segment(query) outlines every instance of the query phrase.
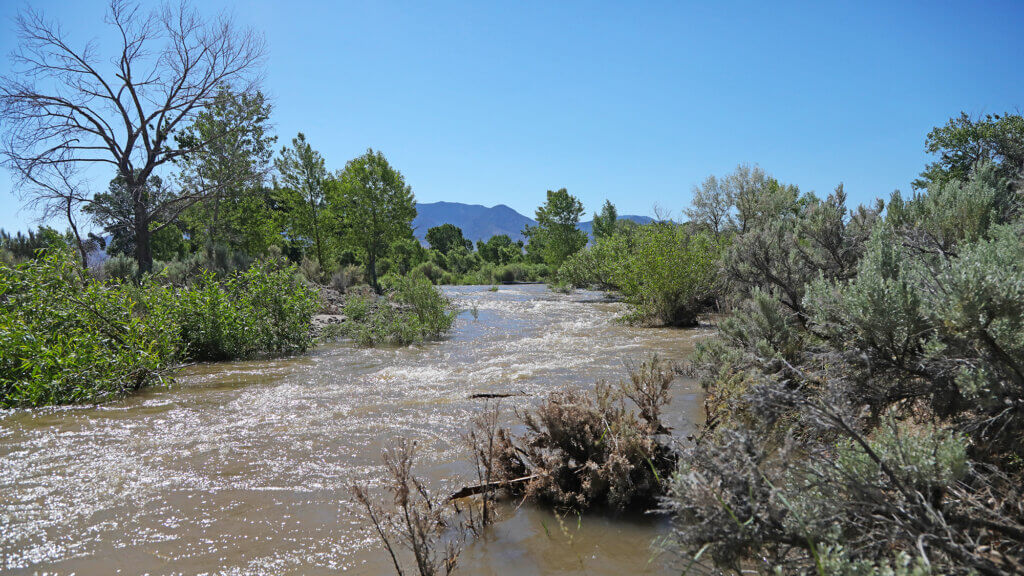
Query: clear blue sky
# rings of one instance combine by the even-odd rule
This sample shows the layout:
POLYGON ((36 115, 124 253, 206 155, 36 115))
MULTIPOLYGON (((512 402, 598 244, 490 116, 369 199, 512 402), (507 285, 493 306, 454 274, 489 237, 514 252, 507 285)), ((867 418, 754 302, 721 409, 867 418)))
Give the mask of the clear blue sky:
MULTIPOLYGON (((260 1, 239 3, 205 0, 203 11, 232 10, 240 21, 266 33, 270 50, 265 89, 275 100, 274 121, 282 144, 301 129, 334 170, 369 147, 382 150, 404 174, 420 202, 444 200, 492 205, 502 203, 530 216, 548 189, 567 187, 593 213, 607 197, 624 213, 649 214, 655 204, 676 213, 689 203, 691 188, 709 174, 723 174, 741 162, 757 163, 784 181, 824 194, 843 181, 853 202, 868 201, 898 188, 906 190, 927 159, 922 147, 927 130, 964 110, 972 114, 1018 110, 1024 105, 1024 2, 845 2, 841 3, 711 2, 493 2, 435 3, 260 1)), ((104 1, 33 1, 33 5, 62 20, 78 40, 104 36, 104 1)), ((34 215, 19 211, 7 174, 0 175, 0 227, 25 228, 34 215)), ((7 54, 15 43, 12 19, 21 3, 7 0, 0 5, 0 51, 7 54)))

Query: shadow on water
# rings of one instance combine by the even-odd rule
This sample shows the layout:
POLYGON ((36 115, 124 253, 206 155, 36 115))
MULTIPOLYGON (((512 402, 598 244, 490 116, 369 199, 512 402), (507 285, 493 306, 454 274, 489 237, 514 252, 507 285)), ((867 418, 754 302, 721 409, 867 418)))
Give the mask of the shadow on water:
MULTIPOLYGON (((595 293, 555 294, 542 285, 513 285, 491 292, 487 286, 446 288, 464 311, 450 339, 409 348, 365 349, 342 343, 320 347, 308 355, 289 359, 197 365, 182 370, 175 384, 150 389, 124 400, 99 407, 8 411, 0 414, 0 572, 15 574, 50 573, 120 573, 332 574, 344 569, 357 574, 389 574, 389 564, 359 517, 350 512, 348 488, 356 481, 379 485, 381 477, 380 449, 393 439, 408 436, 419 443, 418 472, 439 489, 457 486, 470 476, 460 435, 485 401, 468 397, 475 393, 522 392, 501 402, 507 421, 513 408, 526 408, 553 390, 624 377, 623 360, 653 352, 682 361, 707 330, 635 329, 614 321, 622 306, 595 293)), ((616 518, 598 514, 562 519, 538 507, 508 505, 485 537, 470 543, 459 562, 463 574, 626 573, 671 574, 667 559, 650 545, 667 531, 665 520, 650 517, 616 518)), ((699 387, 691 380, 679 379, 667 423, 682 437, 693 430, 700 415, 699 387)))

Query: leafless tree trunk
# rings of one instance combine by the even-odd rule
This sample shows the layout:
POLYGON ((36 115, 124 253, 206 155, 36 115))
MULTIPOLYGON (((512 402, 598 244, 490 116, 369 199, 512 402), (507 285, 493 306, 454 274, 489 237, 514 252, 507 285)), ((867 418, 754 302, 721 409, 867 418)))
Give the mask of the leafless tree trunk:
POLYGON ((80 167, 108 163, 124 179, 132 199, 136 254, 141 272, 152 270, 151 234, 155 215, 162 215, 161 227, 174 220, 186 207, 202 199, 210 190, 194 190, 152 201, 144 185, 158 168, 203 146, 205 142, 181 142, 174 138, 215 96, 223 85, 237 92, 255 92, 267 47, 262 36, 250 30, 239 30, 225 14, 206 22, 184 0, 176 6, 166 4, 148 13, 127 0, 111 0, 106 22, 115 28, 120 41, 117 52, 109 61, 93 41, 78 49, 69 44, 63 27, 29 7, 18 15, 19 47, 12 56, 12 73, 0 79, 0 115, 4 164, 27 182, 46 179, 45 173, 66 166, 80 167))
POLYGON ((84 193, 87 188, 77 177, 72 165, 65 164, 55 166, 49 169, 22 176, 19 186, 28 207, 38 209, 43 220, 47 220, 59 216, 64 218, 75 239, 76 248, 79 253, 83 269, 88 267, 88 254, 92 246, 92 241, 83 240, 77 222, 76 217, 81 207, 89 203, 88 194, 84 193))

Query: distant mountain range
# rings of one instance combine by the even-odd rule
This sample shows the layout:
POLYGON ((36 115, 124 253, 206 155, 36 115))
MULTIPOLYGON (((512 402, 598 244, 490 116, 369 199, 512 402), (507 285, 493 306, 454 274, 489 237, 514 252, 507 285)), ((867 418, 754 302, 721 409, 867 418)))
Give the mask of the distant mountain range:
MULTIPOLYGON (((524 239, 522 232, 526 225, 536 225, 536 221, 523 215, 503 204, 492 207, 487 207, 480 205, 451 202, 437 202, 433 203, 417 203, 417 216, 413 221, 414 235, 425 244, 425 235, 430 228, 447 223, 453 224, 462 230, 464 237, 473 241, 486 240, 495 235, 506 234, 514 241, 524 239)), ((619 219, 627 219, 643 224, 654 220, 648 216, 622 215, 619 219)), ((579 228, 592 236, 592 221, 580 222, 579 228)))

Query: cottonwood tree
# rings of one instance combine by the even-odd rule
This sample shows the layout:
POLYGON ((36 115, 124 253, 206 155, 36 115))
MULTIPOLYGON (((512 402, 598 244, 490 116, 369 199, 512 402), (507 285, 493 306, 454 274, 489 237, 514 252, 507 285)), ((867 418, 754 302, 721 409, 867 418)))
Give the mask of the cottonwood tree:
MULTIPOLYGON (((0 78, 0 113, 4 162, 25 184, 54 178, 50 173, 63 167, 109 166, 122 178, 131 194, 132 223, 136 256, 142 273, 152 269, 151 235, 174 220, 185 208, 208 195, 211 190, 197 189, 167 196, 158 204, 146 192, 146 183, 161 167, 206 146, 209 142, 195 141, 177 142, 173 136, 214 100, 223 86, 237 93, 254 93, 267 48, 263 37, 251 30, 238 28, 227 15, 207 21, 185 2, 148 11, 129 1, 112 0, 106 20, 118 42, 113 54, 102 52, 98 41, 75 47, 63 26, 30 7, 23 10, 16 19, 19 46, 11 56, 13 73, 0 78), (154 225, 154 214, 170 214, 160 225, 154 225)), ((21 189, 32 194, 32 185, 21 189)))
POLYGON ((538 255, 553 268, 559 267, 568 257, 583 248, 587 242, 587 235, 577 227, 583 211, 582 203, 563 188, 557 191, 547 191, 547 202, 536 210, 537 226, 527 226, 523 233, 530 240, 526 251, 538 255))
POLYGON ((406 185, 403 175, 391 166, 381 152, 368 149, 367 153, 349 161, 337 180, 337 184, 332 191, 331 205, 339 212, 344 225, 343 236, 349 245, 356 247, 362 252, 371 285, 380 293, 381 288, 378 282, 376 266, 378 260, 385 255, 391 243, 411 234, 411 221, 416 217, 415 200, 410 186, 406 185))
POLYGON ((427 232, 425 237, 431 248, 447 254, 452 250, 459 247, 464 247, 468 250, 472 250, 473 244, 471 240, 464 238, 462 229, 450 223, 446 223, 439 226, 431 227, 427 232))
POLYGON ((593 219, 592 228, 595 241, 604 238, 609 237, 615 233, 618 219, 616 207, 607 199, 602 208, 601 214, 595 213, 593 219))
POLYGON ((292 237, 302 237, 311 238, 315 247, 318 264, 322 267, 326 266, 328 221, 329 217, 327 210, 327 186, 330 179, 325 166, 325 160, 308 142, 304 134, 300 132, 292 141, 292 147, 282 147, 279 158, 275 160, 275 166, 280 175, 280 185, 279 196, 290 215, 286 228, 292 237))
POLYGON ((265 184, 276 137, 272 135, 269 120, 271 106, 261 92, 234 94, 225 88, 178 138, 183 145, 190 146, 203 142, 209 143, 181 160, 181 180, 184 191, 211 190, 207 198, 191 207, 183 218, 191 232, 191 241, 205 244, 208 250, 223 244, 239 247, 252 254, 265 250, 274 231, 265 184))

